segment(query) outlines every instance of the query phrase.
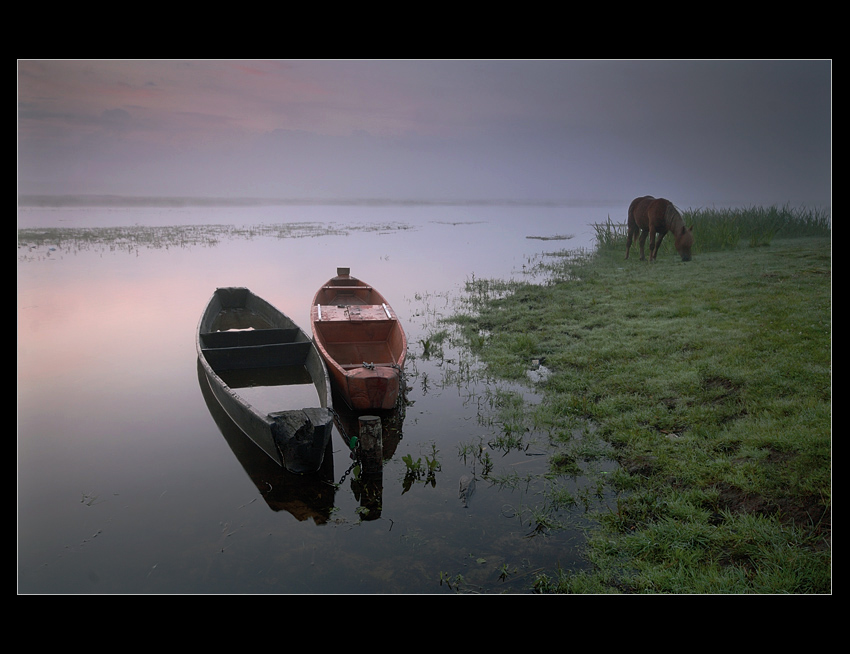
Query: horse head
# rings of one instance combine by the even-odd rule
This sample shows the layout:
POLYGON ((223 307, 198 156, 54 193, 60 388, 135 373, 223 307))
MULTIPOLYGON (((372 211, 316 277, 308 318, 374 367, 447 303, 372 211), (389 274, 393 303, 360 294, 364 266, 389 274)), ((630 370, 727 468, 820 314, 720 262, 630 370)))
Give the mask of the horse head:
POLYGON ((693 231, 693 227, 687 228, 682 221, 682 224, 676 228, 675 235, 675 240, 674 244, 677 251, 680 254, 682 261, 691 261, 691 250, 694 242, 693 231))
POLYGON ((665 216, 668 229, 673 235, 675 240, 674 243, 675 248, 681 257, 682 261, 691 261, 691 250, 694 242, 693 231, 693 227, 687 228, 680 212, 672 203, 668 202, 666 209, 665 216))

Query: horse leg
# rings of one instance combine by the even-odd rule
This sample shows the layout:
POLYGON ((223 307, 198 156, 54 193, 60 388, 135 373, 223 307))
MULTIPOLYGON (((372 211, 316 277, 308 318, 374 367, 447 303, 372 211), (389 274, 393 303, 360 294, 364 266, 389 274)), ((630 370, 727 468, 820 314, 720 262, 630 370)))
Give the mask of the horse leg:
POLYGON ((649 235, 649 261, 652 262, 655 258, 657 251, 657 247, 656 238, 660 239, 663 237, 659 235, 657 230, 652 226, 650 226, 649 235))
MULTIPOLYGON (((640 245, 640 260, 642 261, 646 260, 644 248, 647 236, 650 233, 646 230, 641 230, 639 243, 640 245)), ((650 245, 651 248, 651 242, 650 245)))
POLYGON ((651 247, 650 261, 656 260, 657 253, 660 247, 665 234, 664 232, 657 234, 657 242, 654 242, 651 247))
POLYGON ((637 229, 635 225, 629 224, 628 228, 627 239, 626 252, 625 259, 628 259, 631 246, 637 235, 636 233, 637 229))

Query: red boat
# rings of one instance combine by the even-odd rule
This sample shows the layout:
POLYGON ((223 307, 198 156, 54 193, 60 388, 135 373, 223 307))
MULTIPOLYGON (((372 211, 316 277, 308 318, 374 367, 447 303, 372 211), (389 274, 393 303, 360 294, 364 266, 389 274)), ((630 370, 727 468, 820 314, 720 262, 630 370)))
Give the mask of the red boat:
POLYGON ((407 348, 406 336, 398 318, 385 298, 373 287, 350 275, 348 268, 339 268, 336 275, 317 291, 311 307, 311 322, 314 342, 326 363, 332 381, 350 408, 356 410, 378 410, 395 408, 404 389, 402 377, 407 348))

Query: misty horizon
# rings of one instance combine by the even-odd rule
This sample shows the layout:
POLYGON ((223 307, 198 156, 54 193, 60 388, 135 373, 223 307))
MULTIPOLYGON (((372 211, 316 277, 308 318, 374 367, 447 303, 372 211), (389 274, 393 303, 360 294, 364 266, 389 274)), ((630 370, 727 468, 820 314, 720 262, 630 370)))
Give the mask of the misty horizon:
MULTIPOLYGON (((608 208, 620 205, 627 207, 632 199, 624 198, 601 200, 549 200, 475 199, 433 199, 417 198, 403 199, 381 198, 281 198, 247 197, 159 196, 83 195, 18 195, 18 209, 129 208, 228 208, 321 206, 332 207, 437 207, 522 208, 608 208)), ((824 209, 831 213, 831 205, 779 203, 775 202, 770 204, 746 203, 687 205, 675 204, 684 210, 695 210, 713 207, 719 208, 734 206, 745 208, 757 206, 793 206, 797 208, 824 209)), ((625 222, 625 214, 621 217, 625 222)))
POLYGON ((664 196, 680 206, 831 205, 831 61, 467 61, 230 60, 126 61, 18 61, 18 193, 20 198, 115 198, 221 198, 221 202, 270 201, 278 202, 483 203, 626 203, 640 195, 664 196))
POLYGON ((18 207, 128 207, 132 206, 151 207, 231 206, 235 207, 266 206, 307 206, 311 205, 330 206, 419 206, 542 207, 580 207, 609 206, 625 199, 607 200, 486 199, 480 198, 458 199, 433 199, 421 198, 399 199, 374 197, 326 198, 234 197, 210 196, 165 196, 119 195, 58 194, 54 195, 18 195, 18 207))

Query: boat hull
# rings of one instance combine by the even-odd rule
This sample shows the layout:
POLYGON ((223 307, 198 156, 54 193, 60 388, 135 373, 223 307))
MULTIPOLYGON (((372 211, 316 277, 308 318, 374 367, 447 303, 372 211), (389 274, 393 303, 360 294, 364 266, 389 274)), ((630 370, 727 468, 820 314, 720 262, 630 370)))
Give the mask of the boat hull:
POLYGON ((272 459, 291 472, 302 474, 319 471, 332 432, 333 420, 330 379, 323 359, 309 336, 284 314, 246 288, 230 287, 216 290, 203 313, 197 330, 196 345, 199 362, 215 398, 234 423, 272 459), (264 411, 251 404, 234 384, 225 380, 234 376, 235 371, 247 371, 261 369, 283 369, 303 367, 317 392, 316 406, 298 407, 281 406, 280 410, 264 411))
POLYGON ((344 272, 331 279, 316 292, 311 309, 311 323, 314 341, 327 366, 331 379, 340 395, 351 409, 359 411, 395 409, 404 390, 403 372, 407 349, 407 339, 403 328, 397 316, 384 297, 374 288, 344 272))

